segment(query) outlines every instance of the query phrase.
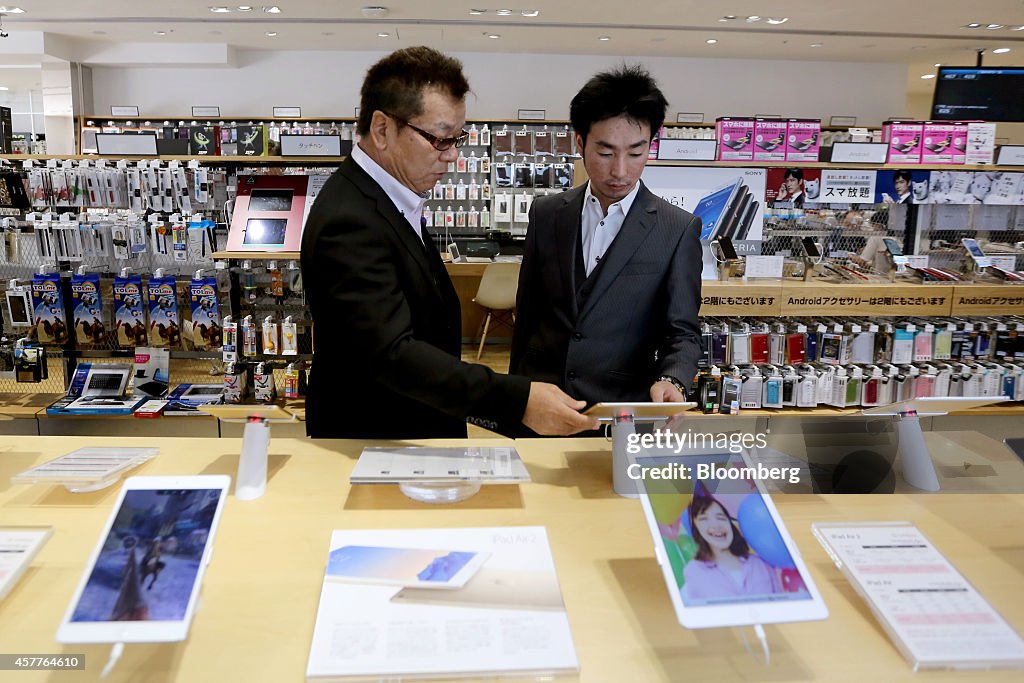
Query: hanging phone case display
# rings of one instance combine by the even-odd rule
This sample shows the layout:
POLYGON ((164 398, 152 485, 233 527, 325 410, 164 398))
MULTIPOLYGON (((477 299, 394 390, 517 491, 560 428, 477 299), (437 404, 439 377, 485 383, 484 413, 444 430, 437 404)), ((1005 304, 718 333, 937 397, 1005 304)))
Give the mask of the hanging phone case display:
POLYGON ((32 284, 32 296, 34 308, 34 319, 37 341, 42 344, 62 345, 68 342, 68 335, 67 316, 63 297, 60 273, 34 274, 32 284))
POLYGON ((227 250, 264 252, 271 251, 300 251, 302 230, 313 200, 306 196, 312 185, 310 180, 316 176, 294 175, 285 176, 273 175, 239 175, 237 191, 227 243, 227 250))
POLYGON ((104 321, 103 303, 100 285, 100 277, 98 273, 90 274, 76 274, 71 277, 71 298, 76 342, 77 348, 89 348, 106 345, 107 327, 104 321))
POLYGON ((222 332, 217 279, 211 276, 195 278, 191 280, 189 289, 190 293, 192 337, 193 346, 197 350, 208 350, 221 348, 222 340, 222 332))
POLYGON ((150 345, 157 347, 179 347, 181 342, 180 333, 180 323, 175 276, 155 277, 149 279, 147 286, 147 296, 149 304, 149 337, 150 345))

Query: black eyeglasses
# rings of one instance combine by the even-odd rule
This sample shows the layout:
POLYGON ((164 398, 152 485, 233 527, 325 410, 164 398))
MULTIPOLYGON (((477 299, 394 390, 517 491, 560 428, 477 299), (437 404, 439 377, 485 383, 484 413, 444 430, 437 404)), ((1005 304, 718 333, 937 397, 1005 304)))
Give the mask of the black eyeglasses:
POLYGON ((468 131, 462 130, 459 135, 453 137, 441 138, 421 129, 402 118, 386 112, 382 112, 393 119, 409 127, 421 136, 438 151, 447 151, 453 146, 460 148, 467 142, 469 134, 468 131))

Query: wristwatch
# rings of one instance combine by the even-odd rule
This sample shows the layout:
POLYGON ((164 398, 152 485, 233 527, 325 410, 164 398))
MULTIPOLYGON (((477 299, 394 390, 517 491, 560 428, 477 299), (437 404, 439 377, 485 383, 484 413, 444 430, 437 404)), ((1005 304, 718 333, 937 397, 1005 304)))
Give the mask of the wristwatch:
POLYGON ((667 375, 662 375, 656 378, 656 382, 660 382, 662 381, 667 382, 673 385, 676 389, 680 391, 680 392, 685 400, 687 393, 686 389, 684 386, 679 380, 674 377, 667 375))

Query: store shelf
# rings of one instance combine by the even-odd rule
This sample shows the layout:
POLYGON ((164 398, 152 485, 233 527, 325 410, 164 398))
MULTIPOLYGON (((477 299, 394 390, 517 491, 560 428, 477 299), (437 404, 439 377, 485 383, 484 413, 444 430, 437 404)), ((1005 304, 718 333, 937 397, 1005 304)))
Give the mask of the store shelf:
POLYGON ((736 281, 706 281, 702 283, 702 297, 701 316, 747 315, 752 316, 813 316, 817 315, 890 316, 1012 315, 1024 312, 1024 285, 959 284, 871 283, 833 283, 817 280, 809 282, 794 280, 759 282, 736 281))
POLYGON ((61 161, 100 160, 114 162, 122 160, 131 161, 149 161, 154 160, 188 162, 194 160, 204 164, 295 164, 300 165, 341 164, 346 157, 328 156, 293 157, 275 156, 230 156, 184 155, 140 156, 106 155, 30 155, 13 154, 9 155, 0 155, 0 159, 15 161, 24 161, 29 160, 42 163, 51 160, 61 161))
POLYGON ((212 254, 212 258, 216 260, 226 260, 230 259, 245 260, 276 260, 287 261, 300 259, 300 252, 296 251, 266 252, 221 251, 212 254))
POLYGON ((823 162, 779 162, 757 161, 683 161, 649 160, 647 166, 688 167, 700 167, 715 166, 741 168, 790 168, 852 170, 902 170, 939 171, 1020 171, 1024 166, 1014 166, 950 164, 858 164, 823 162))

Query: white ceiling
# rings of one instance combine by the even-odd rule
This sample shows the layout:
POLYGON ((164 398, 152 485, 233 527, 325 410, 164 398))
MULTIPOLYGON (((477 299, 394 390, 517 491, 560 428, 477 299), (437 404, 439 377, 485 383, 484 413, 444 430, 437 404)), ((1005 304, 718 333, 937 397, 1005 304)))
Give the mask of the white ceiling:
MULTIPOLYGON (((347 0, 275 0, 282 13, 266 14, 259 3, 250 12, 212 13, 208 8, 224 0, 2 0, 25 9, 25 14, 4 17, 7 32, 36 31, 60 35, 78 41, 145 44, 221 43, 242 50, 379 50, 424 43, 452 52, 519 52, 616 55, 903 63, 910 66, 910 92, 928 93, 931 83, 919 77, 934 70, 934 63, 973 65, 978 49, 985 49, 985 65, 1024 64, 1024 31, 1011 31, 1008 27, 1024 25, 1023 0, 984 0, 980 2, 893 2, 889 0, 761 0, 644 0, 629 2, 606 0, 515 0, 512 9, 540 9, 539 16, 470 16, 469 8, 507 8, 496 0, 395 0, 378 0, 390 9, 384 18, 366 19, 359 10, 372 2, 347 0), (752 15, 790 18, 785 24, 747 23, 745 17, 752 15), (1005 24, 1008 28, 994 30, 962 28, 970 22, 1005 24), (1010 54, 990 54, 997 47, 1012 47, 1010 54), (727 13, 739 19, 723 23, 718 20, 727 13), (500 39, 487 38, 488 33, 500 34, 500 39)), ((813 87, 812 83, 800 84, 799 74, 779 73, 779 79, 793 87, 813 87)), ((870 97, 870 83, 850 83, 870 97)))

